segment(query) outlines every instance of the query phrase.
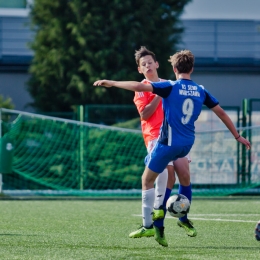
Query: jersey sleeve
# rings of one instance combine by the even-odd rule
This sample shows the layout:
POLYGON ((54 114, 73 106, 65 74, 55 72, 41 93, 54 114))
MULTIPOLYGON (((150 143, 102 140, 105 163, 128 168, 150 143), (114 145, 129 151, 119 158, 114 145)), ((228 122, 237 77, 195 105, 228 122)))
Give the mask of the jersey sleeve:
POLYGON ((151 84, 153 88, 153 93, 164 98, 167 98, 170 94, 172 90, 172 84, 168 81, 162 81, 160 82, 151 82, 151 84))
POLYGON ((219 103, 219 101, 213 96, 205 89, 204 88, 205 96, 204 105, 205 105, 209 108, 211 109, 212 108, 218 105, 219 103))

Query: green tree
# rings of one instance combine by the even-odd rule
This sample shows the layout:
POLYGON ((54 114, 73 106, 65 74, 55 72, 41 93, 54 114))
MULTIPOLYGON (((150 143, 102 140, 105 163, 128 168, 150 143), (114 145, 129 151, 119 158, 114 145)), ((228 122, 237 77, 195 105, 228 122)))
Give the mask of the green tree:
POLYGON ((34 99, 32 106, 41 111, 71 111, 73 105, 84 104, 132 104, 133 95, 127 91, 116 89, 94 88, 93 83, 96 79, 105 78, 119 80, 140 80, 142 76, 138 75, 134 58, 134 52, 142 46, 146 46, 155 52, 160 63, 160 68, 159 72, 161 77, 168 78, 172 75, 171 67, 167 60, 171 54, 175 51, 183 30, 179 21, 179 17, 184 7, 190 0, 160 0, 156 1, 146 0, 57 0, 35 0, 31 12, 32 25, 35 32, 35 38, 31 46, 35 54, 30 69, 31 77, 27 88, 34 99))

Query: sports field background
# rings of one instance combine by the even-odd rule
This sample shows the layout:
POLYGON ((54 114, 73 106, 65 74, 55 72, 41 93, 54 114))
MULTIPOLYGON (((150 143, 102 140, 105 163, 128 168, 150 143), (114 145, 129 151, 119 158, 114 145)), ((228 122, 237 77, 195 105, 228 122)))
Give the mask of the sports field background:
POLYGON ((17 259, 21 260, 40 259, 64 260, 69 259, 77 260, 82 259, 150 259, 207 260, 216 259, 221 260, 250 259, 260 259, 260 243, 254 239, 254 229, 257 222, 260 218, 260 197, 230 197, 221 199, 194 199, 189 216, 197 229, 199 235, 194 238, 188 237, 181 228, 176 225, 177 219, 167 216, 165 223, 165 233, 169 244, 168 248, 161 247, 153 238, 130 239, 127 235, 141 224, 141 200, 135 200, 14 200, 0 200, 1 223, 0 230, 1 241, 0 246, 0 259, 17 259))

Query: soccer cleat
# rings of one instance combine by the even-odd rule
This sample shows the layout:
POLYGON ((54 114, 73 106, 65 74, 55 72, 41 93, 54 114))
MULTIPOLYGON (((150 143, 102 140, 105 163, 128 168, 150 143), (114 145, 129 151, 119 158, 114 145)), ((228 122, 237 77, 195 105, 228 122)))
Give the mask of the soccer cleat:
POLYGON ((193 226, 192 220, 191 222, 188 218, 185 222, 183 222, 179 220, 178 221, 177 223, 179 227, 180 227, 184 228, 188 236, 193 237, 195 237, 197 235, 197 231, 196 230, 193 226))
POLYGON ((260 241, 260 221, 256 224, 255 231, 255 237, 257 241, 260 241))
POLYGON ((164 229, 164 227, 158 227, 154 226, 155 233, 155 237, 154 235, 156 241, 161 245, 165 247, 168 247, 168 244, 165 238, 164 229))
POLYGON ((162 207, 162 205, 159 209, 155 209, 154 207, 153 212, 152 220, 154 221, 159 219, 163 219, 164 217, 164 211, 162 207))
POLYGON ((141 225, 139 229, 135 231, 130 233, 129 236, 131 238, 136 238, 147 237, 151 237, 155 235, 155 232, 153 228, 153 226, 152 224, 149 228, 145 228, 145 227, 141 225))

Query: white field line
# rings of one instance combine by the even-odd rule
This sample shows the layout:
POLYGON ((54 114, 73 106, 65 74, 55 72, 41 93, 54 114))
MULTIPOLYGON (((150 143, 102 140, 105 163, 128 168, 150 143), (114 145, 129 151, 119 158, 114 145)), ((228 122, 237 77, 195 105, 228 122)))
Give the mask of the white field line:
MULTIPOLYGON (((213 218, 199 218, 194 216, 222 216, 224 215, 222 214, 189 214, 189 216, 192 216, 192 220, 197 220, 210 221, 214 221, 231 222, 239 222, 252 223, 256 223, 259 219, 260 221, 260 214, 225 214, 224 216, 233 216, 231 217, 237 216, 235 217, 242 216, 257 216, 259 217, 258 220, 239 220, 231 219, 213 218)), ((142 215, 133 214, 132 216, 137 217, 142 217, 142 215)), ((168 218, 172 218, 174 217, 168 216, 165 217, 168 218)), ((175 219, 177 219, 176 217, 175 219)))

